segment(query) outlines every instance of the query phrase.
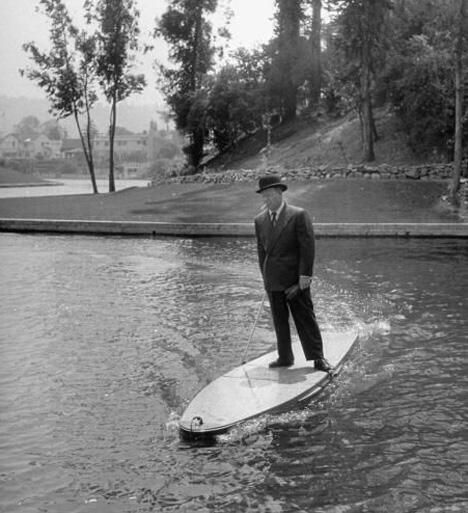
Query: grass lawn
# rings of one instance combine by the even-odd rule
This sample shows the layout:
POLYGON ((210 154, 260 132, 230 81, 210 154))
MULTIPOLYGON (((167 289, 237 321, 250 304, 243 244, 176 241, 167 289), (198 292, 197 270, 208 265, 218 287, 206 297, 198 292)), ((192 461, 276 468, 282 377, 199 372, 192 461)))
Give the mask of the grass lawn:
MULTIPOLYGON (((136 187, 110 194, 37 197, 25 198, 8 198, 0 200, 0 218, 60 219, 181 222, 251 222, 261 207, 261 197, 255 193, 256 183, 236 183, 227 185, 215 184, 171 184, 142 188, 136 187)), ((435 182, 399 180, 338 179, 334 180, 315 180, 290 183, 284 199, 292 204, 306 208, 316 222, 458 222, 459 218, 442 207, 439 199, 448 185, 444 182, 435 182)))
POLYGON ((0 166, 0 186, 13 185, 19 186, 23 185, 34 184, 42 184, 46 185, 47 181, 37 176, 24 173, 6 167, 0 166))

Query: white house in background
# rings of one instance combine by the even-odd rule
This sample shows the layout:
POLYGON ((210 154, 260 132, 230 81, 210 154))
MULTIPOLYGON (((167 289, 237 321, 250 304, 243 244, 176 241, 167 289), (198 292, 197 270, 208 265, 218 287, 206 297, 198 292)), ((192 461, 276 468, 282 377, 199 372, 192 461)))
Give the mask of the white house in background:
POLYGON ((44 158, 49 159, 60 158, 61 154, 60 152, 62 144, 62 140, 52 140, 44 134, 40 134, 36 136, 25 140, 23 144, 24 146, 24 156, 27 158, 44 158))
POLYGON ((0 141, 0 153, 3 158, 21 158, 23 155, 23 147, 22 143, 16 134, 10 133, 3 137, 0 141))
POLYGON ((60 150, 62 145, 62 141, 49 139, 45 134, 40 134, 22 141, 17 134, 10 133, 0 140, 0 146, 1 156, 4 158, 26 158, 30 159, 37 158, 53 159, 61 156, 60 150))

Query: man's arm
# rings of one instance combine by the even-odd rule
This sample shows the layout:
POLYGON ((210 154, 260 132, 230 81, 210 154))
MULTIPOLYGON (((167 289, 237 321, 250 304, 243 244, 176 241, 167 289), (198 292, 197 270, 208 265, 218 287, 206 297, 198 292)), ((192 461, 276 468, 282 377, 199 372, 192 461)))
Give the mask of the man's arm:
POLYGON ((255 220, 255 229, 257 244, 257 248, 258 258, 260 269, 263 275, 264 260, 265 262, 266 253, 265 249, 261 241, 259 224, 257 220, 255 220))
POLYGON ((310 285, 310 280, 313 274, 313 270, 315 254, 315 241, 313 227, 309 214, 304 210, 298 214, 299 217, 297 223, 297 236, 299 247, 299 275, 305 277, 309 277, 309 283, 310 285))

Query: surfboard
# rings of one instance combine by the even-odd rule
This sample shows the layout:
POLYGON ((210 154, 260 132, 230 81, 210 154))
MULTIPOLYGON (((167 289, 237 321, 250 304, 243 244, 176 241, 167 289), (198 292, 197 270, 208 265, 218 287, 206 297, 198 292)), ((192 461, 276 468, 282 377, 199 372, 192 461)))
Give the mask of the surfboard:
POLYGON ((193 439, 213 436, 227 432, 231 428, 260 415, 288 409, 298 403, 309 399, 320 392, 341 369, 345 359, 351 350, 358 337, 357 332, 324 332, 322 336, 325 357, 334 368, 333 374, 316 370, 313 361, 306 361, 299 341, 292 344, 296 362, 292 367, 269 368, 268 364, 277 358, 276 350, 265 354, 233 369, 208 384, 192 399, 179 420, 179 432, 183 438, 193 439))

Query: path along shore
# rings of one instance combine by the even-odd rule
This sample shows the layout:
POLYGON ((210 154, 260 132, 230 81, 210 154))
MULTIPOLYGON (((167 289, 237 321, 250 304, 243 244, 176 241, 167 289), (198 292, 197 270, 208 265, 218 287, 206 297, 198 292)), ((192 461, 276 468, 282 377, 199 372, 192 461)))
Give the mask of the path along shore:
MULTIPOLYGON (((256 182, 240 182, 227 184, 185 183, 162 184, 151 187, 136 187, 113 193, 95 195, 91 194, 22 198, 0 199, 0 231, 46 232, 133 235, 219 236, 254 236, 253 219, 262 207, 260 196, 255 193, 256 182)), ((439 199, 446 191, 448 182, 444 180, 425 181, 399 180, 335 179, 289 181, 285 199, 290 203, 307 209, 312 217, 317 236, 398 236, 431 237, 468 237, 468 224, 461 213, 452 211, 439 199)))

